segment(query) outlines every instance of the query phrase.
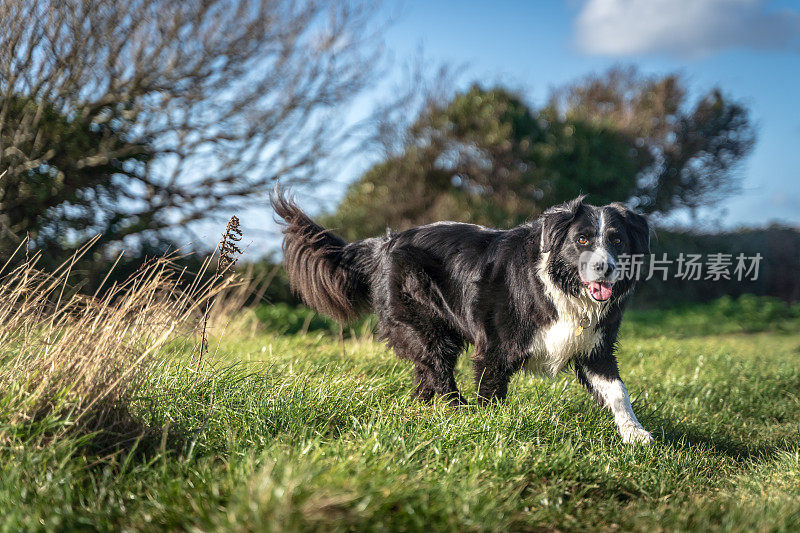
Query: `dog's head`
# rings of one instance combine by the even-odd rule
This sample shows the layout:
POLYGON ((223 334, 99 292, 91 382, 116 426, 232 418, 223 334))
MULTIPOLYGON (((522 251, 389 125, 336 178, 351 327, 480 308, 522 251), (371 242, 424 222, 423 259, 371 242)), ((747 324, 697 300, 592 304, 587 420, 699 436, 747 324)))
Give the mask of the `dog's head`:
POLYGON ((599 207, 586 204, 583 196, 549 209, 542 216, 541 252, 547 253, 547 273, 556 286, 568 294, 579 298, 584 290, 594 301, 603 302, 610 301, 626 294, 636 281, 628 276, 620 276, 619 257, 625 253, 630 256, 649 253, 649 226, 645 217, 634 212, 619 202, 599 207))

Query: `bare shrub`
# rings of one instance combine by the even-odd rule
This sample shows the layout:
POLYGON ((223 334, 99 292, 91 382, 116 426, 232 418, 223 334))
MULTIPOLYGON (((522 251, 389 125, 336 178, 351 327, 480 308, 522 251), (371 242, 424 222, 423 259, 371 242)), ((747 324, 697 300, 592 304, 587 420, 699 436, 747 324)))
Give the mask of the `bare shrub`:
POLYGON ((3 0, 0 4, 0 169, 6 173, 0 185, 0 242, 12 248, 28 231, 38 246, 62 247, 65 227, 70 229, 79 243, 98 233, 102 235, 100 243, 121 242, 128 236, 174 235, 175 229, 265 194, 279 177, 283 183, 314 183, 333 172, 352 131, 346 119, 351 104, 381 76, 382 56, 380 10, 375 2, 342 0, 3 0))

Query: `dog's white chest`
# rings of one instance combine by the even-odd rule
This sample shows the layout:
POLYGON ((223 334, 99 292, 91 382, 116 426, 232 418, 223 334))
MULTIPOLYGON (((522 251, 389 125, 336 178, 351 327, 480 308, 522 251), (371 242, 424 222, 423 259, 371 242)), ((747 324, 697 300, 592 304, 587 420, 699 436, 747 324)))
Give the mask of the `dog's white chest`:
POLYGON ((577 297, 568 295, 558 288, 550 277, 545 267, 550 253, 543 253, 538 266, 538 274, 544 286, 545 292, 555 307, 558 317, 556 321, 537 331, 528 350, 529 355, 525 365, 526 371, 553 376, 565 367, 572 358, 589 355, 601 340, 601 330, 597 326, 608 310, 607 304, 595 301, 585 292, 581 292, 577 297))
POLYGON ((533 373, 554 375, 564 368, 574 356, 588 355, 600 341, 601 336, 594 326, 582 327, 580 318, 569 315, 558 319, 553 323, 537 332, 529 348, 529 356, 525 366, 525 370, 533 373))

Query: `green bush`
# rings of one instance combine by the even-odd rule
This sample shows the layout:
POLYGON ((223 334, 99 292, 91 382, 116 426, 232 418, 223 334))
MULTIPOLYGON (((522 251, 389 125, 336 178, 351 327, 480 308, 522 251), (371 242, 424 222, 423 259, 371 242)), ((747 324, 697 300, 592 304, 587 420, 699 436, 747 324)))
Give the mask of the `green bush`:
POLYGON ((339 327, 334 321, 320 315, 311 309, 300 306, 292 307, 285 303, 260 305, 256 310, 256 315, 259 321, 265 325, 268 330, 284 334, 294 334, 302 332, 321 331, 338 331, 339 327))
MULTIPOLYGON (((341 330, 339 324, 333 320, 318 313, 304 306, 291 306, 285 303, 276 303, 274 304, 263 304, 256 309, 256 318, 270 331, 283 334, 294 334, 306 332, 322 332, 338 336, 341 330)), ((376 317, 370 314, 363 317, 353 323, 347 325, 344 329, 345 336, 352 336, 372 330, 377 322, 376 317)))

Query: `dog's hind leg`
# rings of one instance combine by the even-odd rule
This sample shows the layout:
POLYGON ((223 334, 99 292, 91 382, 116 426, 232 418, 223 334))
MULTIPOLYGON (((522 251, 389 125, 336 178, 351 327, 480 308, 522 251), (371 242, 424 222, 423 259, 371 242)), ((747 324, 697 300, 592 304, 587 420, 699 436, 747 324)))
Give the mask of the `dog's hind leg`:
POLYGON ((455 319, 444 294, 451 292, 438 260, 427 252, 410 246, 405 246, 392 250, 386 305, 379 311, 381 335, 400 357, 414 362, 415 397, 423 401, 430 401, 435 395, 441 395, 454 405, 467 403, 457 389, 454 372, 458 356, 465 349, 466 341, 453 324, 455 319))
POLYGON ((460 336, 444 327, 430 322, 423 327, 390 319, 380 324, 383 335, 399 357, 413 362, 414 366, 415 397, 422 401, 429 402, 438 394, 453 405, 466 404, 467 402, 459 392, 455 380, 454 371, 458 356, 464 348, 464 343, 460 336))

